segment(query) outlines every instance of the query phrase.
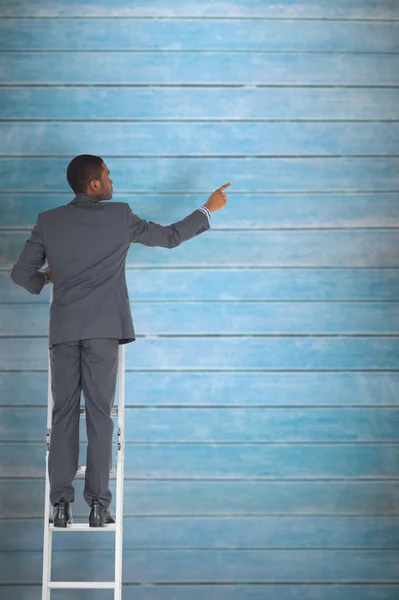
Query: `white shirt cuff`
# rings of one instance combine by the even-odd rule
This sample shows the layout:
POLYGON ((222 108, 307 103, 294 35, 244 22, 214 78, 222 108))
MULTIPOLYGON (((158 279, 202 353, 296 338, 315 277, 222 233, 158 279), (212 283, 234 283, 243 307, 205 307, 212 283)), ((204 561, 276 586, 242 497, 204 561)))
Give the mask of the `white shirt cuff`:
POLYGON ((198 209, 202 211, 208 218, 209 221, 211 218, 211 213, 207 207, 203 205, 198 209))

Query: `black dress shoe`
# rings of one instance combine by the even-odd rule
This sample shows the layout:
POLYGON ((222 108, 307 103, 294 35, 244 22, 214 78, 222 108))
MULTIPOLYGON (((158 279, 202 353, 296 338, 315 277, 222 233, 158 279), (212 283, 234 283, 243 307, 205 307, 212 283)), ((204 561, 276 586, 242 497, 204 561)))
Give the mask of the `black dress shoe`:
POLYGON ((94 499, 92 502, 90 515, 89 516, 89 527, 103 527, 107 525, 107 524, 111 524, 116 523, 110 514, 108 509, 101 505, 97 499, 94 499))
POLYGON ((72 524, 72 515, 70 506, 70 502, 65 502, 63 498, 62 498, 59 503, 55 504, 53 508, 53 516, 52 520, 55 527, 64 527, 66 528, 68 524, 72 524))

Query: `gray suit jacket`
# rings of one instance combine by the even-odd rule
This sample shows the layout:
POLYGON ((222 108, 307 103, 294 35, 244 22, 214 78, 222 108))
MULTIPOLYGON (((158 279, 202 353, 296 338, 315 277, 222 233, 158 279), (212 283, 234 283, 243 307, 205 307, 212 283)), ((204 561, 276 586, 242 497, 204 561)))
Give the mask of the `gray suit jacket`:
POLYGON ((87 195, 77 195, 69 204, 39 213, 34 228, 11 272, 12 280, 33 294, 39 294, 45 284, 46 277, 43 271, 39 271, 47 259, 52 271, 53 285, 53 301, 50 308, 49 348, 56 343, 89 338, 104 337, 117 338, 121 344, 136 340, 125 276, 125 265, 127 253, 131 242, 153 247, 175 248, 184 242, 210 229, 209 219, 203 210, 197 209, 180 221, 167 226, 144 220, 132 212, 128 203, 99 201, 87 195))

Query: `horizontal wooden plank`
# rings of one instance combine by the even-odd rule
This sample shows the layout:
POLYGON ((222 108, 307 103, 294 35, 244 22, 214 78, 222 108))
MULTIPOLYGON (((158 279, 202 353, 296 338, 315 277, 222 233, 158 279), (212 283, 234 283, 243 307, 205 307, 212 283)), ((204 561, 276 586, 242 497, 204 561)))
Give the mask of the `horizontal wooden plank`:
MULTIPOLYGON (((179 372, 168 371, 146 372, 135 369, 126 371, 125 376, 126 396, 125 401, 127 407, 147 406, 151 407, 172 406, 190 407, 199 406, 280 406, 312 407, 323 406, 399 406, 399 372, 382 373, 374 372, 341 373, 327 372, 239 372, 202 371, 198 373, 189 371, 179 372)), ((47 406, 48 382, 48 372, 26 372, 21 364, 21 371, 15 372, 0 371, 0 405, 17 407, 36 406, 47 406)))
POLYGON ((57 50, 129 50, 196 51, 212 50, 233 51, 241 50, 284 51, 389 52, 399 52, 399 24, 394 22, 384 22, 288 21, 270 21, 257 19, 231 20, 227 17, 219 20, 198 19, 194 20, 122 20, 113 18, 89 19, 78 18, 72 19, 7 19, 0 22, 0 50, 12 51, 57 50))
MULTIPOLYGON (((143 479, 244 480, 251 481, 255 478, 284 480, 289 479, 324 480, 339 479, 390 479, 398 477, 399 444, 365 443, 360 442, 344 444, 215 444, 137 444, 127 443, 125 447, 125 476, 143 479)), ((0 477, 43 477, 45 472, 45 439, 42 443, 26 442, 20 444, 0 443, 2 462, 0 466, 0 477)), ((85 464, 86 444, 81 443, 79 464, 85 464)), ((113 461, 116 455, 114 443, 113 448, 113 461)))
MULTIPOLYGON (((248 337, 244 345, 242 336, 215 337, 198 335, 200 337, 148 336, 137 339, 138 344, 129 344, 126 348, 126 367, 133 369, 146 369, 220 370, 304 370, 397 370, 399 365, 397 352, 399 340, 396 336, 350 337, 328 336, 319 337, 305 336, 248 337)), ((48 357, 48 339, 46 334, 41 338, 1 338, 0 345, 4 356, 3 369, 47 369, 48 357), (21 366, 21 359, 25 362, 21 366)))
MULTIPOLYGON (((199 269, 193 268, 176 269, 166 266, 162 268, 136 268, 131 266, 126 269, 126 279, 128 291, 132 302, 165 301, 230 301, 235 300, 312 301, 362 301, 366 300, 399 301, 399 285, 398 270, 394 268, 362 268, 358 269, 344 268, 253 268, 249 269, 228 267, 220 269, 206 268, 199 269), (174 286, 169 285, 170 280, 174 280, 174 286)), ((38 295, 27 295, 26 290, 11 281, 9 270, 0 271, 0 302, 44 304, 49 308, 50 290, 46 288, 38 295)))
MULTIPOLYGON (((174 409, 157 407, 157 409, 127 408, 125 418, 126 433, 125 440, 129 443, 219 443, 255 443, 268 442, 277 443, 300 442, 399 442, 399 408, 393 408, 265 408, 178 408, 174 409)), ((47 407, 0 407, 0 440, 13 442, 38 441, 45 440, 47 407)), ((82 420, 80 430, 80 439, 86 442, 86 423, 82 420)))
MULTIPOLYGON (((229 192, 227 209, 221 213, 212 214, 211 229, 250 228, 284 229, 311 228, 399 227, 399 192, 383 193, 300 194, 296 193, 264 194, 259 193, 252 197, 249 211, 248 206, 248 194, 229 192)), ((112 201, 127 202, 135 213, 148 220, 156 222, 160 219, 166 219, 171 223, 180 220, 185 213, 189 214, 206 201, 207 194, 186 194, 182 193, 170 194, 133 194, 115 194, 112 201)), ((33 227, 38 213, 68 204, 73 199, 73 194, 11 193, 7 192, 0 195, 0 226, 20 229, 33 227)))
MULTIPOLYGON (((225 584, 221 585, 205 584, 196 585, 192 584, 173 585, 169 584, 145 585, 123 584, 123 596, 125 600, 163 600, 169 595, 175 600, 240 600, 249 598, 253 600, 291 600, 295 599, 312 600, 396 600, 399 592, 399 585, 375 584, 323 584, 312 584, 308 585, 303 583, 298 585, 282 584, 275 585, 271 584, 225 584)), ((37 585, 21 586, 22 585, 0 587, 8 600, 41 600, 41 587, 37 585)), ((98 600, 98 590, 74 590, 74 600, 98 600)), ((57 600, 70 600, 70 590, 57 590, 57 600)))
POLYGON ((157 156, 161 154, 171 156, 275 156, 386 155, 399 154, 399 123, 338 123, 278 122, 208 123, 51 123, 14 122, 0 124, 0 135, 2 139, 1 156, 29 156, 48 155, 67 156, 84 153, 89 146, 96 155, 102 154, 106 138, 107 156, 157 156))
MULTIPOLYGON (((174 0, 173 4, 165 0, 149 0, 133 3, 128 0, 118 0, 117 4, 111 0, 102 0, 100 4, 95 0, 70 0, 67 7, 62 0, 41 0, 39 5, 28 0, 13 0, 13 2, 3 2, 0 7, 0 16, 19 16, 23 17, 58 16, 80 17, 84 16, 145 17, 226 17, 226 3, 221 1, 207 0, 174 0)), ((303 18, 310 17, 317 18, 390 19, 399 18, 399 10, 396 0, 336 0, 333 4, 327 0, 303 0, 293 3, 289 0, 281 0, 277 3, 269 0, 254 0, 244 3, 239 0, 228 0, 228 17, 254 17, 273 18, 277 17, 290 18, 303 18)))
MULTIPOLYGON (((359 303, 325 302, 260 302, 252 303, 240 301, 218 302, 153 302, 151 303, 134 301, 130 306, 137 332, 141 335, 188 335, 192 334, 211 335, 243 335, 254 334, 258 335, 333 334, 349 335, 356 334, 399 334, 399 303, 391 302, 363 302, 359 303)), ((36 303, 23 306, 23 319, 21 319, 21 304, 0 304, 0 336, 39 336, 49 329, 49 305, 36 303)))
MULTIPOLYGON (((128 550, 123 553, 123 581, 127 583, 232 583, 265 582, 276 583, 313 582, 317 583, 328 582, 375 582, 388 583, 397 581, 399 576, 399 550, 242 550, 232 549, 228 550, 128 550)), ((92 579, 107 581, 112 580, 114 569, 114 552, 102 551, 91 553, 88 564, 87 550, 53 551, 53 581, 65 580, 65 573, 69 573, 71 582, 92 579)), ((17 561, 13 552, 1 552, 0 557, 0 576, 4 584, 39 583, 42 577, 42 552, 20 552, 17 561), (21 561, 24 566, 21 570, 21 561)))
MULTIPOLYGON (((271 584, 225 584, 221 585, 205 584, 188 584, 176 585, 166 584, 148 585, 142 584, 138 585, 123 584, 123 594, 124 600, 165 600, 169 595, 175 600, 241 600, 245 599, 258 600, 327 600, 397 600, 399 592, 399 585, 391 584, 323 584, 301 584, 296 585, 284 584, 275 585, 271 584)), ((14 586, 1 586, 0 589, 8 600, 42 600, 41 585, 30 585, 26 586, 16 585, 14 586)), ((98 600, 98 590, 74 590, 73 596, 75 600, 98 600)), ((57 600, 70 600, 70 590, 57 590, 57 600)))
MULTIPOLYGON (((124 552, 131 550, 180 549, 257 549, 273 548, 277 550, 286 549, 365 549, 369 548, 385 550, 398 549, 399 529, 399 517, 219 517, 169 517, 124 517, 123 532, 123 544, 124 552)), ((20 518, 13 520, 0 520, 0 551, 21 552, 21 539, 24 541, 23 551, 43 551, 43 518, 32 519, 20 518)), ((53 535, 53 550, 86 550, 92 552, 114 549, 114 536, 106 535, 91 535, 86 532, 74 532, 72 536, 60 531, 53 535)), ((74 522, 88 523, 88 518, 76 520, 72 506, 74 522)), ((111 515, 116 511, 111 507, 111 515)))
POLYGON ((399 84, 399 56, 395 54, 346 54, 344 60, 342 54, 301 54, 281 53, 271 54, 254 52, 226 53, 197 53, 193 52, 179 53, 132 53, 122 52, 110 53, 100 52, 63 52, 4 53, 0 55, 0 84, 61 84, 140 84, 215 85, 219 86, 223 84, 306 85, 394 86, 399 84))
MULTIPOLYGON (((137 243, 131 244, 127 251, 126 263, 128 267, 212 267, 343 267, 399 267, 399 229, 357 230, 271 231, 208 231, 203 236, 194 237, 172 250, 161 247, 150 247, 137 243)), ((9 230, 2 233, 0 244, 0 264, 3 269, 10 269, 17 260, 30 236, 30 232, 9 230)), ((31 296, 26 292, 26 300, 31 296)))
MULTIPOLYGON (((265 337, 217 336, 202 336, 194 337, 156 336, 138 337, 135 342, 126 345, 126 368, 134 370, 189 370, 200 371, 239 370, 243 371, 282 370, 314 371, 369 370, 399 370, 399 337, 386 337, 372 336, 351 337, 327 336, 320 337, 304 336, 265 337)), ((0 338, 0 353, 3 357, 2 370, 48 370, 48 332, 44 332, 43 338, 0 338)))
MULTIPOLYGON (((340 192, 399 191, 399 158, 379 157, 369 158, 365 157, 275 158, 178 158, 153 157, 143 158, 112 158, 102 155, 110 169, 116 192, 194 192, 208 194, 226 182, 232 182, 232 191, 237 192, 340 192)), ((23 192, 70 192, 65 175, 71 156, 67 158, 0 158, 0 191, 23 192)), ((89 145, 87 152, 93 151, 89 145)))
MULTIPOLYGON (((370 481, 223 481, 180 481, 172 480, 158 481, 134 480, 126 478, 124 482, 124 516, 194 516, 271 515, 280 516, 284 515, 319 516, 335 515, 380 516, 399 516, 399 482, 378 479, 370 481)), ((43 517, 44 505, 44 468, 39 479, 2 479, 1 484, 3 492, 0 497, 0 512, 4 518, 31 518, 43 517)), ((85 520, 88 515, 88 507, 83 498, 84 479, 78 478, 74 481, 75 493, 75 501, 72 507, 74 518, 85 520)), ((110 489, 115 499, 115 479, 110 479, 110 489)), ((114 499, 111 508, 115 507, 114 499)))
POLYGON ((350 120, 385 119, 399 119, 399 89, 395 88, 285 88, 243 87, 239 88, 207 87, 194 88, 152 87, 148 88, 122 87, 39 87, 35 83, 35 87, 0 87, 0 119, 51 119, 62 120, 135 119, 215 119, 219 120, 238 119, 304 119, 328 121, 335 119, 350 120))

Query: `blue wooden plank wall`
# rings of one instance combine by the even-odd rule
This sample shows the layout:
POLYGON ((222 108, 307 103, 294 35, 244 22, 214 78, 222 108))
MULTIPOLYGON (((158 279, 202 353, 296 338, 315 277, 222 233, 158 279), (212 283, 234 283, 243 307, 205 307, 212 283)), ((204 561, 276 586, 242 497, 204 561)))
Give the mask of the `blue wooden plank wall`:
MULTIPOLYGON (((141 217, 166 224, 180 219, 204 202, 213 189, 232 180, 227 207, 212 216, 211 231, 172 251, 135 245, 128 253, 127 280, 138 341, 126 347, 127 424, 124 551, 124 600, 398 600, 399 588, 399 0, 141 0, 1 0, 0 5, 0 356, 0 595, 3 600, 41 600, 41 580, 47 386, 49 289, 34 297, 12 283, 9 273, 31 231, 37 213, 71 201, 64 173, 71 156, 85 152, 102 155, 111 169, 117 200, 127 201, 141 217)), ((56 536, 54 558, 54 579, 113 578, 112 535, 86 534, 56 536)), ((78 480, 74 517, 86 520, 88 512, 78 480)), ((74 600, 98 599, 98 593, 75 591, 74 600)), ((70 593, 55 591, 53 599, 66 600, 70 593)), ((86 436, 82 426, 82 463, 86 436)))

